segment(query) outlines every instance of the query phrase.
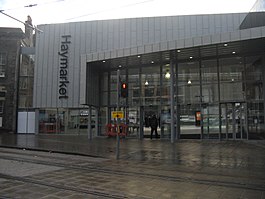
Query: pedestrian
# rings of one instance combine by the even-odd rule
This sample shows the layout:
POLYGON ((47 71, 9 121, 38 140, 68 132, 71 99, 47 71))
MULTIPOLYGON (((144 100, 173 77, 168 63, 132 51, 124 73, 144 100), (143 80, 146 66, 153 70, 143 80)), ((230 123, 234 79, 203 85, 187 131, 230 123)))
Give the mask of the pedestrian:
POLYGON ((155 135, 157 139, 158 137, 157 129, 158 125, 158 120, 156 116, 157 115, 153 115, 150 119, 149 123, 151 128, 151 137, 150 137, 152 140, 153 132, 155 132, 155 135))

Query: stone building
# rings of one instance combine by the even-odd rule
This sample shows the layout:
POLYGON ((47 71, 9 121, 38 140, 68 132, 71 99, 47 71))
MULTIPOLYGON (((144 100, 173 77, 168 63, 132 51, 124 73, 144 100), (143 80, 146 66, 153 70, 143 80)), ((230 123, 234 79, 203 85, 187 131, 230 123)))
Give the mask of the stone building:
POLYGON ((18 78, 19 74, 18 73, 20 58, 20 49, 24 35, 23 31, 19 28, 0 28, 0 126, 1 130, 15 131, 16 127, 18 92, 18 78))
MULTIPOLYGON (((26 25, 25 29, 25 33, 19 28, 9 28, 1 27, 0 30, 0 130, 3 131, 13 132, 17 132, 17 125, 18 111, 28 111, 30 106, 32 108, 33 72, 34 64, 33 57, 29 52, 28 47, 33 47, 33 29, 29 26, 26 25)), ((26 24, 32 25, 32 21, 29 15, 26 24)))

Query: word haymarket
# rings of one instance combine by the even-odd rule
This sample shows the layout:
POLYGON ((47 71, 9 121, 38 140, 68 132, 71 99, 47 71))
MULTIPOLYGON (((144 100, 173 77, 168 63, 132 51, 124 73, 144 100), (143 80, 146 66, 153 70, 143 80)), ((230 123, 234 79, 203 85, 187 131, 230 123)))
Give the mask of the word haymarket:
POLYGON ((68 94, 67 89, 69 83, 68 78, 68 74, 69 48, 70 43, 71 45, 70 37, 71 39, 71 35, 63 35, 62 38, 60 50, 60 52, 58 52, 60 58, 60 62, 59 67, 60 67, 59 76, 59 99, 66 99, 68 98, 68 94))

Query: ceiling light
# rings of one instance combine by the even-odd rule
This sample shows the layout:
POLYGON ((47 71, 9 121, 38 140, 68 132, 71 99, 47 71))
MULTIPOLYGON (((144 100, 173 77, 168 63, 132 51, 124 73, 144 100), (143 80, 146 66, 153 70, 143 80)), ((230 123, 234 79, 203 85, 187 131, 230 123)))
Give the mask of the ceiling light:
POLYGON ((145 81, 145 85, 148 85, 149 84, 147 80, 145 81))
POLYGON ((225 43, 224 45, 225 47, 229 45, 225 43))
POLYGON ((152 64, 154 64, 154 61, 151 61, 152 64))
POLYGON ((178 50, 176 51, 179 53, 182 51, 178 50))
POLYGON ((193 59, 193 57, 191 56, 188 58, 193 59))
POLYGON ((120 68, 123 66, 119 65, 119 69, 120 68))
POLYGON ((101 62, 105 63, 107 61, 104 60, 101 62))
POLYGON ((191 80, 188 80, 188 84, 191 84, 191 80))
POLYGON ((237 52, 233 51, 232 54, 235 54, 237 52))
POLYGON ((142 56, 139 55, 136 57, 140 58, 142 56))
POLYGON ((168 72, 166 72, 165 77, 167 79, 171 78, 170 77, 170 73, 168 72))

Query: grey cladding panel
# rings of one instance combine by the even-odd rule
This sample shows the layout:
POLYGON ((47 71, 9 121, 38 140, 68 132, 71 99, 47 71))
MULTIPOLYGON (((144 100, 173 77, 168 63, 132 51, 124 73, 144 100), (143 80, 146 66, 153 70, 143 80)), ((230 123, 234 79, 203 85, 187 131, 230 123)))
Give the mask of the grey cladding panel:
POLYGON ((155 21, 154 23, 154 18, 149 18, 149 25, 148 23, 149 29, 148 28, 149 32, 149 35, 148 33, 149 37, 149 43, 154 43, 155 41, 155 34, 154 36, 155 32, 155 23, 154 25, 155 21))
POLYGON ((141 18, 137 19, 137 45, 143 45, 143 23, 141 18))
POLYGON ((43 35, 44 35, 44 41, 43 55, 44 58, 42 68, 41 78, 42 82, 41 87, 41 98, 40 103, 41 101, 41 106, 46 105, 47 103, 47 80, 48 66, 49 54, 48 56, 49 48, 49 42, 46 42, 49 41, 49 36, 50 26, 47 26, 43 35))
POLYGON ((166 21, 166 17, 162 18, 161 19, 161 26, 160 31, 161 37, 160 35, 161 41, 167 41, 167 33, 168 29, 166 21))
POLYGON ((113 38, 114 39, 113 44, 113 46, 114 44, 113 49, 118 49, 119 47, 119 33, 120 35, 119 30, 119 21, 117 20, 114 21, 113 19, 114 23, 113 24, 114 31, 113 38))
POLYGON ((156 17, 155 19, 154 17, 155 23, 155 31, 160 30, 161 26, 161 18, 160 17, 156 17))
POLYGON ((97 51, 102 51, 103 47, 102 41, 103 39, 103 25, 102 21, 98 21, 97 28, 97 51))
POLYGON ((191 17, 190 21, 191 29, 197 29, 197 17, 195 16, 191 16, 191 17))
POLYGON ((143 25, 143 30, 148 31, 149 29, 149 20, 150 19, 146 18, 141 19, 144 21, 142 21, 143 25))
POLYGON ((215 21, 215 27, 217 28, 221 28, 221 15, 214 15, 215 21))
POLYGON ((80 27, 80 41, 81 39, 80 50, 81 52, 85 52, 86 46, 85 47, 86 43, 85 40, 86 42, 86 25, 87 25, 86 23, 82 23, 80 27))
POLYGON ((91 52, 96 52, 97 46, 97 21, 93 21, 91 25, 92 25, 91 30, 92 28, 92 32, 90 33, 92 33, 91 44, 91 52))
POLYGON ((86 23, 86 27, 85 38, 86 38, 84 42, 86 44, 85 49, 85 54, 91 53, 91 45, 92 35, 92 31, 91 22, 87 22, 89 23, 86 23))
POLYGON ((179 28, 182 29, 186 28, 185 27, 184 16, 179 16, 178 19, 179 24, 178 22, 179 25, 179 28))
POLYGON ((229 29, 230 27, 233 28, 234 26, 234 22, 233 24, 234 20, 234 15, 232 14, 228 14, 227 17, 227 24, 229 29))
POLYGON ((209 27, 209 16, 205 15, 203 17, 203 29, 208 29, 209 27))
POLYGON ((103 51, 109 50, 108 49, 108 25, 106 21, 103 21, 103 32, 102 39, 103 47, 103 51))
MULTIPOLYGON (((52 95, 52 102, 51 107, 57 107, 58 89, 58 79, 57 79, 59 72, 58 68, 59 66, 58 52, 60 48, 60 40, 55 38, 59 38, 60 36, 60 28, 53 27, 55 28, 54 44, 54 51, 53 62, 53 66, 57 66, 58 67, 53 67, 52 82, 53 86, 52 95)), ((60 26, 62 26, 61 24, 60 26)))
POLYGON ((132 19, 130 20, 131 24, 131 30, 132 32, 136 32, 137 28, 136 21, 136 19, 132 19))
POLYGON ((121 32, 125 32, 125 28, 126 30, 125 25, 125 19, 120 19, 119 21, 120 25, 119 30, 121 32))
POLYGON ((131 32, 131 46, 136 46, 137 44, 137 38, 136 40, 137 36, 137 35, 135 31, 133 32, 131 32))
MULTIPOLYGON (((79 89, 80 75, 80 60, 81 56, 80 55, 81 43, 82 43, 80 39, 81 39, 81 33, 82 35, 80 23, 77 23, 75 29, 75 38, 73 38, 74 46, 72 43, 71 47, 74 47, 74 54, 73 61, 74 59, 73 70, 73 84, 72 82, 73 87, 71 91, 73 92, 73 98, 72 102, 71 107, 78 107, 79 105, 79 93, 80 87, 79 89)), ((101 25, 102 27, 102 24, 101 25)), ((102 31, 102 28, 101 29, 102 31)))
POLYGON ((130 47, 131 43, 131 28, 130 21, 127 19, 126 18, 125 25, 125 32, 126 30, 125 35, 126 33, 125 38, 125 45, 126 49, 128 47, 130 47))
POLYGON ((120 39, 119 37, 120 48, 124 48, 126 46, 125 43, 125 32, 120 32, 120 39))
MULTIPOLYGON (((161 34, 160 30, 156 30, 155 33, 155 41, 159 41, 161 40, 161 34)), ((155 42, 155 43, 156 43, 157 42, 155 42)))
MULTIPOLYGON (((36 61, 34 94, 34 105, 41 107, 77 107, 79 102, 80 69, 80 56, 92 53, 98 58, 98 53, 105 52, 101 54, 100 59, 115 57, 118 55, 135 55, 138 53, 149 52, 160 49, 174 48, 175 44, 170 42, 177 40, 177 48, 184 47, 184 39, 186 42, 185 46, 189 46, 192 42, 199 43, 199 41, 191 40, 188 38, 219 33, 223 31, 236 29, 246 14, 220 14, 216 15, 173 16, 167 17, 156 17, 132 19, 124 19, 71 23, 39 26, 45 31, 37 37, 36 61), (60 37, 65 34, 70 34, 72 43, 69 58, 69 93, 71 97, 67 101, 58 100, 58 63, 58 51, 60 44, 60 37), (152 45, 158 43, 168 44, 166 45, 152 45), (126 48, 124 51, 119 50, 126 48)), ((214 38, 213 41, 229 41, 230 35, 222 35, 222 38, 214 38)), ((262 33, 253 32, 253 36, 257 36, 262 33)), ((209 43, 208 39, 204 39, 203 43, 209 43)), ((238 35, 232 35, 233 38, 238 35)))
MULTIPOLYGON (((40 99, 41 85, 41 81, 40 76, 42 69, 41 63, 43 63, 43 56, 36 56, 36 66, 34 70, 34 95, 33 106, 35 107, 39 107, 40 105, 40 99)), ((37 34, 36 39, 36 40, 40 41, 40 42, 36 44, 36 55, 41 55, 41 49, 43 46, 43 44, 44 40, 40 40, 41 34, 37 34)), ((43 29, 45 28, 41 26, 38 28, 43 28, 43 29)))
POLYGON ((226 15, 222 15, 221 18, 221 26, 222 32, 224 32, 228 30, 227 17, 226 15))
POLYGON ((50 27, 49 34, 49 38, 48 43, 49 47, 48 56, 49 57, 47 65, 48 68, 47 73, 47 93, 46 95, 47 99, 47 104, 50 108, 51 107, 52 101, 53 95, 52 97, 53 83, 53 69, 55 68, 51 66, 54 66, 54 58, 57 53, 54 48, 55 34, 55 30, 54 25, 51 25, 50 27))

